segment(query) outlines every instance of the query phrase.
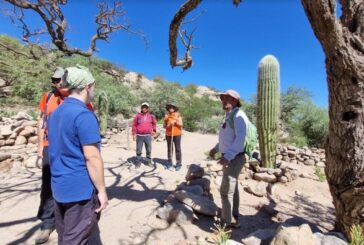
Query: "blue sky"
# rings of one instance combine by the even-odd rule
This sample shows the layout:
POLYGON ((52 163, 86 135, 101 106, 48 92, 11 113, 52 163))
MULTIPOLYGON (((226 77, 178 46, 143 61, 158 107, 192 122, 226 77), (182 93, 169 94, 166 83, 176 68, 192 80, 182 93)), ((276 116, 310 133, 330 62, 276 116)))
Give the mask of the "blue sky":
MULTIPOLYGON (((121 31, 111 36, 110 43, 98 42, 99 52, 95 55, 122 66, 127 70, 139 72, 150 78, 161 76, 169 81, 180 82, 183 86, 191 83, 213 87, 219 90, 236 89, 244 99, 248 100, 256 93, 257 85, 257 68, 259 60, 268 53, 276 56, 280 63, 281 73, 281 91, 293 85, 310 91, 317 106, 327 107, 328 101, 324 55, 321 46, 315 37, 299 0, 246 0, 237 8, 233 5, 231 0, 204 0, 197 9, 186 18, 191 18, 204 11, 202 15, 188 26, 190 30, 197 26, 194 37, 194 44, 200 48, 191 51, 195 64, 188 70, 182 73, 180 68, 171 68, 169 64, 168 35, 170 22, 178 8, 185 2, 174 0, 124 0, 123 2, 129 23, 133 26, 134 30, 139 30, 146 34, 150 45, 147 49, 142 40, 136 36, 121 31)), ((93 19, 97 11, 96 5, 97 1, 78 0, 72 1, 64 8, 65 15, 69 22, 68 39, 72 45, 87 49, 90 37, 94 32, 93 19)), ((20 37, 20 31, 13 26, 8 19, 2 16, 0 20, 0 32, 20 37)), ((27 20, 30 26, 39 26, 39 19, 31 15, 27 20)))

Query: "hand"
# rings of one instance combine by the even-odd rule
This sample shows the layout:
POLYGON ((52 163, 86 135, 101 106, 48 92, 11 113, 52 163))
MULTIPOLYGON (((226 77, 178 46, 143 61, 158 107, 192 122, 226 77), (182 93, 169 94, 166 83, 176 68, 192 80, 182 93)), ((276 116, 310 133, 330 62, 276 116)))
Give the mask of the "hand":
POLYGON ((38 157, 43 158, 43 145, 41 144, 38 145, 37 153, 38 157))
POLYGON ((216 148, 212 148, 209 152, 209 155, 213 160, 216 153, 217 153, 217 149, 216 148))
POLYGON ((136 141, 136 135, 133 135, 133 141, 136 141))
POLYGON ((98 193, 98 199, 100 203, 100 207, 94 211, 96 212, 97 213, 98 213, 105 209, 108 205, 108 198, 106 192, 107 191, 103 191, 98 193))
POLYGON ((225 168, 227 168, 229 166, 230 162, 231 161, 229 161, 223 157, 221 157, 221 158, 218 162, 218 164, 220 164, 225 168))

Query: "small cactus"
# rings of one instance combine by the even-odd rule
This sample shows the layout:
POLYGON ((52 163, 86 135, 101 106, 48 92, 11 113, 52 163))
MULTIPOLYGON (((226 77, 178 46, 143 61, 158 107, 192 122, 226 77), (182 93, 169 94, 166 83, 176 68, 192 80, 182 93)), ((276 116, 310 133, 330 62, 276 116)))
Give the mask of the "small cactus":
POLYGON ((258 71, 258 94, 257 101, 258 99, 257 116, 257 123, 259 139, 259 143, 262 159, 262 163, 264 167, 275 168, 276 162, 276 149, 278 134, 279 113, 280 107, 280 75, 278 59, 271 55, 267 55, 259 62, 258 71))
POLYGON ((100 124, 100 131, 101 135, 105 135, 107 129, 107 125, 109 110, 109 103, 107 94, 105 91, 101 91, 98 97, 98 113, 100 124))

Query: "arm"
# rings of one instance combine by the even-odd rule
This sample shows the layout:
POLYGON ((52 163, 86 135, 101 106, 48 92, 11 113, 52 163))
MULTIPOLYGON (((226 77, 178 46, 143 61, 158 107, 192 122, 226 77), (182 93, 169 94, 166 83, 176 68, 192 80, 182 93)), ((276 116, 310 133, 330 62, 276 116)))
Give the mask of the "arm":
POLYGON ((135 138, 137 130, 137 120, 138 122, 137 117, 137 115, 135 115, 133 120, 132 127, 132 133, 134 141, 135 139, 135 138))
POLYGON ((178 113, 176 120, 176 126, 180 127, 181 129, 183 127, 183 123, 182 116, 179 114, 178 113))
POLYGON ((163 127, 166 128, 167 128, 168 119, 168 115, 165 115, 164 118, 164 122, 163 127))
POLYGON ((152 127, 154 134, 157 130, 157 126, 156 128, 157 121, 156 123, 156 118, 153 114, 152 116, 152 127))
POLYGON ((90 145, 84 145, 82 146, 86 162, 87 169, 90 176, 92 182, 96 188, 98 192, 98 198, 100 202, 100 206, 95 212, 99 212, 105 209, 108 204, 108 199, 106 191, 104 176, 104 167, 100 152, 99 152, 97 144, 92 144, 90 145))

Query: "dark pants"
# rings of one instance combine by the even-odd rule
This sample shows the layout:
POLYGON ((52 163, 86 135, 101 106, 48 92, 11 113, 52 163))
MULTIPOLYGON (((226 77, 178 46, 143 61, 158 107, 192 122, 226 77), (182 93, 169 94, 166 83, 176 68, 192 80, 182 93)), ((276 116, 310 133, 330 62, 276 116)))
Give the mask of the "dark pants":
POLYGON ((174 149, 175 147, 176 163, 178 165, 180 165, 182 163, 181 154, 181 135, 177 136, 166 136, 168 153, 167 154, 168 159, 169 163, 172 163, 172 159, 173 147, 174 149), (171 143, 172 141, 172 137, 173 139, 173 140, 174 148, 173 146, 171 143))
POLYGON ((55 227, 54 208, 54 201, 51 188, 51 178, 50 163, 48 153, 48 147, 44 147, 43 151, 42 168, 42 179, 40 199, 40 203, 37 216, 42 222, 42 229, 52 229, 55 227))
POLYGON ((96 194, 95 193, 91 195, 91 199, 87 200, 69 203, 59 203, 55 201, 55 206, 56 228, 58 235, 58 245, 75 245, 88 244, 89 239, 93 230, 97 228, 97 224, 100 217, 100 214, 95 213, 95 211, 100 205, 96 194))
POLYGON ((146 154, 147 159, 150 160, 151 160, 151 152, 152 136, 150 135, 137 135, 136 140, 137 147, 136 148, 136 152, 138 160, 141 161, 141 157, 142 153, 143 144, 145 144, 146 154))

